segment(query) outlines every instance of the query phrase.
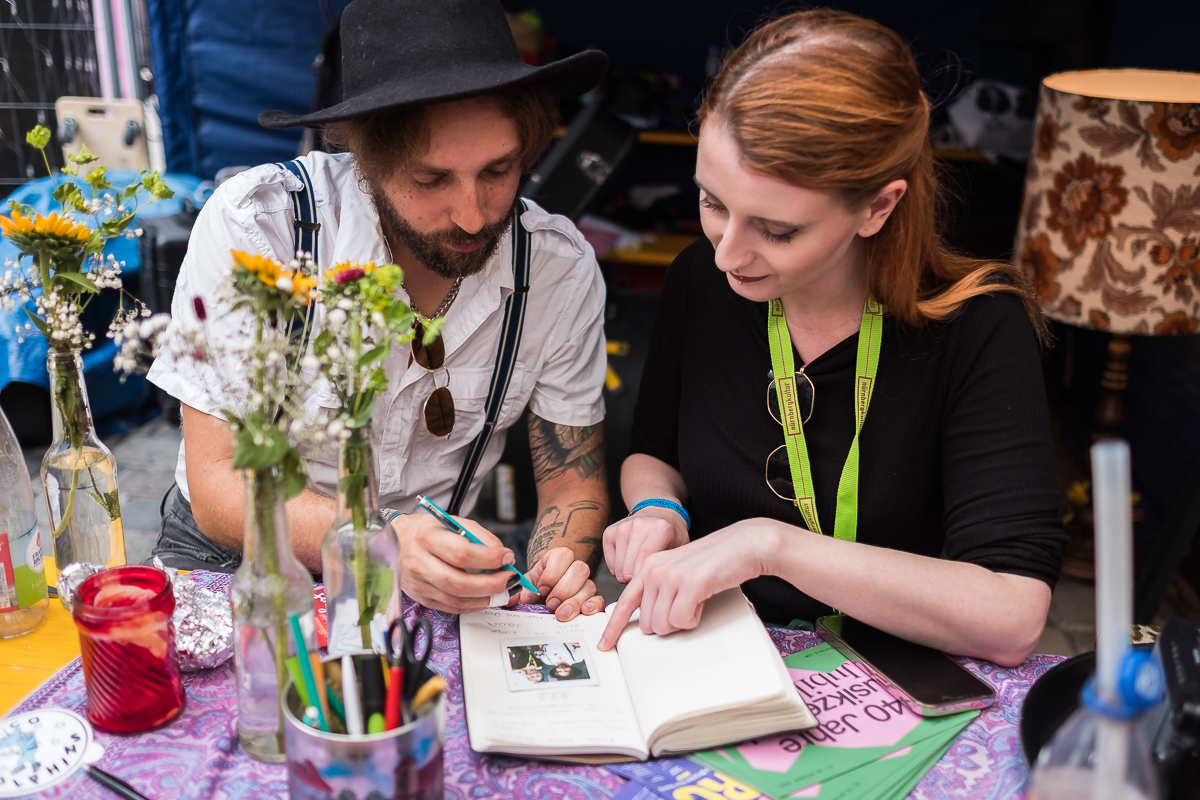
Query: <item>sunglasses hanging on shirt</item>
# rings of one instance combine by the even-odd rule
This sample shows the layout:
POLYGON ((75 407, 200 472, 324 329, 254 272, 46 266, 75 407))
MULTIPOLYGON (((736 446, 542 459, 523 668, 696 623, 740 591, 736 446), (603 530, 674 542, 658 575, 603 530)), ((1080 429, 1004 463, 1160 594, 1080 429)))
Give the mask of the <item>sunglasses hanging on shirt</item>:
MULTIPOLYGON (((768 321, 768 337, 772 361, 771 384, 768 389, 768 410, 783 429, 786 442, 769 453, 765 469, 766 482, 774 494, 797 505, 809 530, 819 534, 823 533, 818 517, 813 483, 803 426, 811 416, 815 390, 803 367, 799 371, 794 368, 793 350, 782 301, 777 299, 769 302, 768 321)), ((856 541, 859 461, 859 438, 869 405, 877 373, 883 326, 884 308, 869 294, 864 304, 859 330, 856 364, 855 434, 838 485, 836 510, 833 531, 834 538, 856 541)))
MULTIPOLYGON (((795 492, 786 444, 781 445, 770 453, 766 462, 766 481, 771 491, 781 498, 790 502, 795 502, 795 492)), ((805 373, 805 365, 795 372, 796 393, 802 422, 807 424, 812 416, 815 403, 815 388, 811 380, 805 373)), ((767 404, 768 411, 777 424, 783 425, 773 369, 768 371, 767 404)))
POLYGON ((450 382, 450 374, 444 363, 445 359, 445 350, 443 341, 440 335, 427 345, 424 342, 424 326, 419 320, 414 323, 415 335, 411 343, 412 359, 426 371, 434 374, 435 387, 426 398, 422 412, 425 425, 431 435, 442 438, 449 438, 454 428, 456 411, 453 398, 448 387, 450 382), (446 376, 446 384, 440 387, 436 385, 438 371, 444 371, 446 376))
MULTIPOLYGON (((803 366, 795 372, 796 382, 796 394, 803 423, 808 423, 812 416, 815 400, 815 388, 811 380, 805 373, 806 366, 803 366)), ((768 411, 777 424, 783 424, 773 370, 768 370, 767 403, 768 411)))

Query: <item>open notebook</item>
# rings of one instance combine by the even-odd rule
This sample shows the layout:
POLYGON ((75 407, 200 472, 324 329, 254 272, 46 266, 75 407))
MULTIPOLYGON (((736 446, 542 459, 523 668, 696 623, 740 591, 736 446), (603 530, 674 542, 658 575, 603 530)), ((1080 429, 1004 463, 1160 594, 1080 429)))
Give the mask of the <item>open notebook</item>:
POLYGON ((775 733, 812 727, 817 723, 793 685, 780 656, 746 598, 736 587, 707 600, 699 627, 667 636, 646 636, 634 621, 627 626, 614 651, 600 652, 596 646, 608 621, 607 612, 562 623, 549 615, 490 609, 460 617, 465 706, 471 745, 475 751, 591 761, 620 756, 642 759, 663 754, 689 752, 775 733))

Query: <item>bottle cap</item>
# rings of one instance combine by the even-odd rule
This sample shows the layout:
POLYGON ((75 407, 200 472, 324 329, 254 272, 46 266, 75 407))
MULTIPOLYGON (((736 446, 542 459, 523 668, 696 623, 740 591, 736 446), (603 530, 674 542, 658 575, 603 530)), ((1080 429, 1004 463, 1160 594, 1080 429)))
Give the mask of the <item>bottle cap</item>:
POLYGON ((1096 693, 1094 676, 1087 681, 1082 692, 1082 701, 1092 711, 1114 719, 1128 719, 1157 704, 1162 697, 1165 683, 1161 666, 1150 651, 1134 649, 1128 652, 1122 660, 1119 671, 1117 689, 1118 699, 1115 704, 1106 704, 1096 693))

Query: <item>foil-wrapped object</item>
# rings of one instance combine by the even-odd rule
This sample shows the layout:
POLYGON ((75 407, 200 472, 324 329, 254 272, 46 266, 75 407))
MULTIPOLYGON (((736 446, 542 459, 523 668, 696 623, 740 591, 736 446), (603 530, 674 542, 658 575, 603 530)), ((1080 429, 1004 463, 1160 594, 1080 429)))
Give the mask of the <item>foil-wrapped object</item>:
POLYGON ((75 589, 85 580, 92 575, 104 570, 104 566, 83 562, 76 562, 67 565, 63 568, 57 583, 56 587, 60 601, 64 608, 70 611, 75 589))
POLYGON ((153 564, 167 573, 171 579, 176 602, 173 618, 177 651, 182 672, 191 672, 217 667, 229 659, 233 653, 233 639, 232 610, 227 596, 216 594, 200 586, 185 575, 179 575, 175 569, 165 567, 156 556, 153 564))

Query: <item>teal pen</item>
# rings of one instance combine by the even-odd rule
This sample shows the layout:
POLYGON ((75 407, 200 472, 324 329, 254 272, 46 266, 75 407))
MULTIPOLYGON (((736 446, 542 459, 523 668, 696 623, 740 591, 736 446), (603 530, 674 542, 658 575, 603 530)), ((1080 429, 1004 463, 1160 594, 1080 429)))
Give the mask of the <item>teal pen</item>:
MULTIPOLYGON (((447 513, 425 496, 419 496, 418 502, 421 507, 434 516, 448 529, 464 537, 469 541, 478 545, 484 546, 482 541, 458 523, 447 513)), ((506 565, 504 568, 513 572, 519 577, 522 586, 537 595, 538 591, 514 565, 506 565)))
POLYGON ((311 701, 315 706, 319 726, 322 731, 329 732, 329 728, 318 700, 319 696, 303 633, 300 624, 298 615, 293 614, 288 617, 295 642, 301 672, 311 701))

